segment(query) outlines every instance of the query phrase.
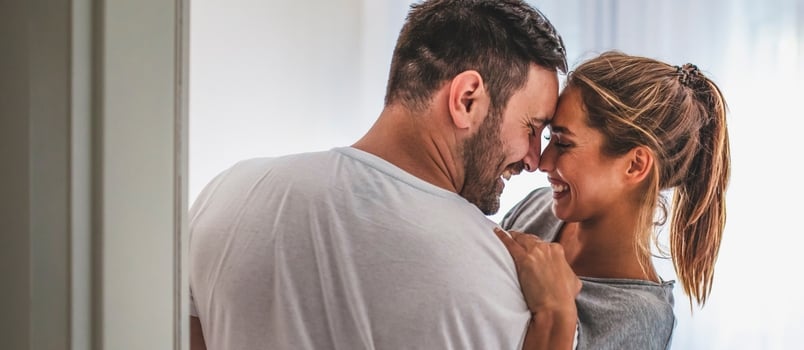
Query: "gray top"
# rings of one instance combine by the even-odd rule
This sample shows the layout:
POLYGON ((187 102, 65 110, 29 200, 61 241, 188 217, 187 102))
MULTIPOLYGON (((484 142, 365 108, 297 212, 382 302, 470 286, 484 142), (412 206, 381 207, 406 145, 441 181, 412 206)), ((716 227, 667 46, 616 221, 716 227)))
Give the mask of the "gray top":
MULTIPOLYGON (((577 349, 638 349, 642 350, 655 349, 669 349, 675 322, 672 292, 674 281, 665 281, 659 284, 648 281, 628 279, 615 279, 580 277, 583 284, 582 290, 576 300, 579 322, 577 349)), ((533 191, 506 214, 501 223, 503 229, 536 234, 546 241, 555 241, 563 222, 554 216, 552 209, 552 192, 550 188, 540 188, 533 191)))

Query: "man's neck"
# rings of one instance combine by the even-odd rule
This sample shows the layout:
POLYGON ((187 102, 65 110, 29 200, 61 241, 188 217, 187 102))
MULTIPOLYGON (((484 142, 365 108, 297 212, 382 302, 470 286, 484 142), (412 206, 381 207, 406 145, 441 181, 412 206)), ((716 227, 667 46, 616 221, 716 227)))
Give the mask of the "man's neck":
POLYGON ((457 165, 460 157, 453 134, 447 131, 449 126, 439 115, 437 110, 420 115, 411 114, 406 108, 398 107, 386 107, 370 130, 359 140, 351 146, 377 156, 393 164, 411 174, 434 185, 456 193, 463 185, 463 172, 457 165))

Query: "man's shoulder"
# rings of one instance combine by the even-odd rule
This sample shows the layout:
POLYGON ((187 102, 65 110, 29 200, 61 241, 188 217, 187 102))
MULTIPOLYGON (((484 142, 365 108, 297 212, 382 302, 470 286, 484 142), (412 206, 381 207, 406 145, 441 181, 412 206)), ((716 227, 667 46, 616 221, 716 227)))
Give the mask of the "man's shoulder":
POLYGON ((241 159, 234 164, 234 166, 251 166, 268 165, 302 161, 308 161, 312 159, 324 159, 337 157, 340 155, 334 148, 329 150, 314 151, 306 152, 290 153, 281 155, 265 156, 258 156, 241 159))
MULTIPOLYGON (((330 164, 341 155, 333 150, 318 151, 295 153, 273 156, 258 156, 242 159, 235 162, 227 169, 223 173, 232 172, 244 174, 251 173, 265 174, 266 173, 288 172, 296 176, 302 176, 330 164)), ((321 172, 316 172, 316 174, 321 174, 321 172)))

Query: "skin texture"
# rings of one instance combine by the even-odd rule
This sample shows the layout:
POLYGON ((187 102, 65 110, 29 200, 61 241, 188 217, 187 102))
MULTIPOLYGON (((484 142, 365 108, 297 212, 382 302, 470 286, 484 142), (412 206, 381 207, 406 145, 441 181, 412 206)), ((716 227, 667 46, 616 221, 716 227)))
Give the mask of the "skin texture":
POLYGON ((190 316, 190 334, 191 332, 190 341, 190 350, 207 350, 205 343, 201 326, 200 319, 197 317, 190 316))
POLYGON ((636 241, 634 213, 639 209, 638 197, 643 194, 643 183, 653 162, 652 154, 645 147, 637 147, 623 155, 614 157, 603 153, 602 149, 604 138, 600 132, 588 126, 579 90, 569 87, 562 93, 556 115, 551 124, 550 142, 543 152, 540 170, 546 173, 554 191, 552 208, 557 217, 567 222, 559 232, 559 241, 565 249, 567 259, 577 274, 589 277, 614 278, 629 278, 658 281, 654 273, 646 273, 640 266, 634 251, 636 241))
POLYGON ((514 93, 501 116, 490 112, 484 117, 479 129, 463 144, 464 172, 465 176, 464 185, 459 194, 476 205, 488 216, 499 211, 501 193, 504 187, 504 183, 499 176, 506 170, 518 175, 523 169, 532 171, 538 166, 540 147, 540 133, 553 113, 551 106, 556 104, 556 97, 550 93, 557 90, 557 81, 555 74, 533 64, 529 72, 530 78, 524 88, 514 93))
MULTIPOLYGON (((524 170, 535 171, 539 165, 540 139, 542 131, 553 116, 558 96, 557 72, 532 64, 524 87, 513 94, 508 103, 496 119, 490 111, 490 100, 481 76, 475 71, 465 71, 446 83, 436 92, 428 109, 419 114, 398 105, 387 106, 370 130, 353 147, 378 156, 430 183, 461 195, 487 213, 495 213, 499 208, 499 197, 504 187, 503 174, 514 175, 524 170)), ((544 277, 532 280, 532 286, 545 291, 557 289, 557 292, 529 296, 529 304, 534 315, 529 326, 524 349, 559 349, 571 347, 576 319, 574 299, 580 287, 580 282, 570 269, 557 245, 547 244, 531 245, 523 237, 525 251, 543 253, 527 258, 528 266, 551 266, 547 269, 536 269, 532 273, 544 277)), ((199 321, 191 319, 191 338, 196 349, 203 349, 203 339, 199 321)))
POLYGON ((523 350, 550 349, 571 349, 577 320, 577 311, 574 300, 583 285, 566 262, 561 244, 544 242, 534 235, 511 231, 507 233, 496 227, 494 232, 507 248, 514 261, 528 307, 533 313, 523 345, 523 350))
MULTIPOLYGON (((446 1, 431 0, 412 5, 397 41, 392 58, 384 108, 373 126, 353 147, 379 157, 422 180, 462 196, 485 214, 493 214, 499 210, 499 200, 507 179, 523 170, 534 171, 539 167, 540 133, 554 113, 558 95, 557 71, 567 72, 566 51, 561 38, 550 22, 538 11, 523 1, 515 0, 446 1)), ((547 292, 545 298, 533 297, 530 304, 536 307, 529 334, 539 335, 537 347, 555 349, 555 337, 572 339, 561 332, 554 332, 557 326, 574 325, 574 305, 547 292)), ((572 279, 576 276, 556 273, 569 271, 567 263, 547 245, 532 245, 527 249, 546 253, 527 259, 536 265, 559 264, 544 271, 545 276, 537 286, 552 290, 554 284, 565 285, 558 278, 572 279)))
MULTIPOLYGON (((503 174, 515 175, 523 170, 534 171, 539 167, 540 135, 554 113, 558 95, 558 84, 556 72, 532 64, 524 87, 514 93, 500 115, 495 117, 490 111, 490 100, 481 76, 475 71, 465 71, 443 85, 435 94, 429 108, 422 113, 417 113, 398 105, 387 106, 370 130, 353 147, 378 156, 422 179, 450 191, 460 194, 488 215, 499 210, 499 198, 504 188, 503 174)), ((529 326, 525 349, 558 349, 571 347, 576 315, 573 302, 577 289, 571 298, 561 298, 549 293, 529 297, 536 311, 529 326)), ((552 290, 557 280, 564 284, 580 283, 553 245, 528 246, 529 251, 541 251, 545 253, 528 259, 532 266, 552 266, 552 269, 539 269, 533 273, 545 277, 533 280, 540 290, 552 290)), ((198 344, 204 344, 199 322, 191 331, 191 338, 198 344)), ((569 289, 561 288, 559 294, 565 296, 569 289)))
POLYGON ((653 161, 651 153, 645 147, 637 147, 621 156, 611 156, 603 152, 604 135, 587 124, 587 116, 579 90, 569 87, 562 92, 555 115, 550 124, 550 141, 541 156, 539 170, 547 174, 554 191, 552 208, 557 217, 567 222, 559 232, 558 243, 543 242, 535 235, 510 232, 512 237, 496 232, 514 259, 524 296, 533 316, 523 349, 572 348, 572 342, 565 341, 574 334, 575 310, 574 300, 582 286, 576 275, 591 277, 657 280, 655 274, 646 273, 640 266, 635 250, 635 221, 633 213, 639 208, 638 196, 644 193, 644 183, 653 161), (550 281, 563 284, 563 288, 545 288, 550 281), (536 323, 542 318, 552 318, 551 322, 536 323), (556 315, 546 315, 538 310, 549 310, 556 315))
MULTIPOLYGON (((647 275, 655 274, 652 264, 652 243, 657 243, 655 236, 657 218, 664 221, 669 243, 669 251, 677 277, 685 293, 700 305, 704 305, 711 291, 717 257, 725 226, 726 214, 725 200, 731 166, 726 102, 718 86, 691 63, 677 66, 649 58, 609 51, 582 63, 568 77, 567 86, 579 90, 584 103, 587 124, 605 135, 604 154, 630 162, 626 173, 618 169, 623 185, 640 184, 636 191, 626 190, 621 198, 624 205, 634 206, 630 216, 614 213, 634 227, 608 227, 611 234, 631 242, 635 247, 631 255, 636 255, 647 275)), ((605 231, 597 224, 595 232, 589 232, 590 225, 580 225, 579 230, 602 235, 605 231)), ((581 213, 582 223, 589 220, 581 213)))
MULTIPOLYGON (((415 114, 401 107, 386 108, 369 132, 352 146, 383 158, 416 176, 444 189, 460 194, 487 213, 496 212, 499 207, 499 196, 505 186, 500 177, 506 172, 517 174, 523 169, 533 171, 538 168, 541 132, 553 115, 558 93, 556 73, 533 64, 529 70, 529 78, 524 88, 513 94, 497 123, 498 132, 487 120, 494 120, 489 112, 489 98, 480 75, 474 71, 462 72, 436 92, 428 109, 423 114, 415 114), (479 155, 463 157, 474 152, 479 155)), ((528 327, 524 349, 569 349, 572 345, 577 316, 574 299, 580 289, 580 282, 570 268, 558 244, 532 244, 529 237, 521 237, 519 242, 504 242, 509 248, 519 246, 523 249, 517 253, 511 252, 513 259, 523 255, 528 274, 540 277, 530 278, 529 286, 534 292, 526 296, 533 317, 528 327)))
POLYGON ((558 110, 550 128, 550 142, 544 152, 540 170, 546 173, 551 184, 561 186, 566 186, 568 190, 554 194, 553 211, 561 219, 567 221, 590 220, 604 220, 606 214, 616 211, 620 211, 619 207, 624 206, 622 200, 610 193, 620 193, 625 189, 620 174, 625 159, 610 157, 601 153, 604 135, 586 125, 586 113, 583 109, 578 90, 570 88, 563 92, 558 110))
MULTIPOLYGON (((552 211, 563 223, 555 240, 563 246, 565 257, 576 274, 588 277, 626 279, 660 282, 653 264, 651 243, 656 243, 657 224, 664 225, 670 241, 669 252, 679 281, 690 299, 703 306, 711 292, 714 270, 726 220, 725 196, 731 167, 726 104, 719 87, 692 64, 676 66, 649 58, 608 51, 581 64, 568 76, 567 86, 560 98, 556 114, 550 126, 550 141, 542 155, 539 169, 546 174, 552 186, 552 211), (662 192, 672 189, 672 201, 662 192)), ((520 281, 538 277, 538 267, 518 265, 520 281)), ((528 283, 522 283, 524 295, 542 292, 528 283)))
POLYGON ((496 127, 485 121, 494 117, 488 112, 490 103, 481 75, 474 71, 462 72, 435 93, 431 107, 419 115, 399 106, 387 107, 367 134, 352 146, 385 159, 406 171, 435 185, 461 195, 487 213, 495 213, 499 208, 499 198, 505 183, 499 178, 507 171, 517 174, 524 169, 534 171, 538 166, 540 145, 538 136, 553 114, 558 93, 556 73, 533 64, 529 72, 529 79, 525 87, 512 96, 496 127))

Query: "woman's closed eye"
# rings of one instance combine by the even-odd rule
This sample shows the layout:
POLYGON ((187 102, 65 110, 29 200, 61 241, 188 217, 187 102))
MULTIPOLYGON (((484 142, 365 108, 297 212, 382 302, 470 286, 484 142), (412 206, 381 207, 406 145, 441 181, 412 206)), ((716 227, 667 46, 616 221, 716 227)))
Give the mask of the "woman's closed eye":
POLYGON ((552 145, 554 145, 559 148, 566 148, 571 146, 571 144, 567 143, 561 142, 559 135, 551 133, 545 133, 544 135, 544 139, 549 141, 552 145))

